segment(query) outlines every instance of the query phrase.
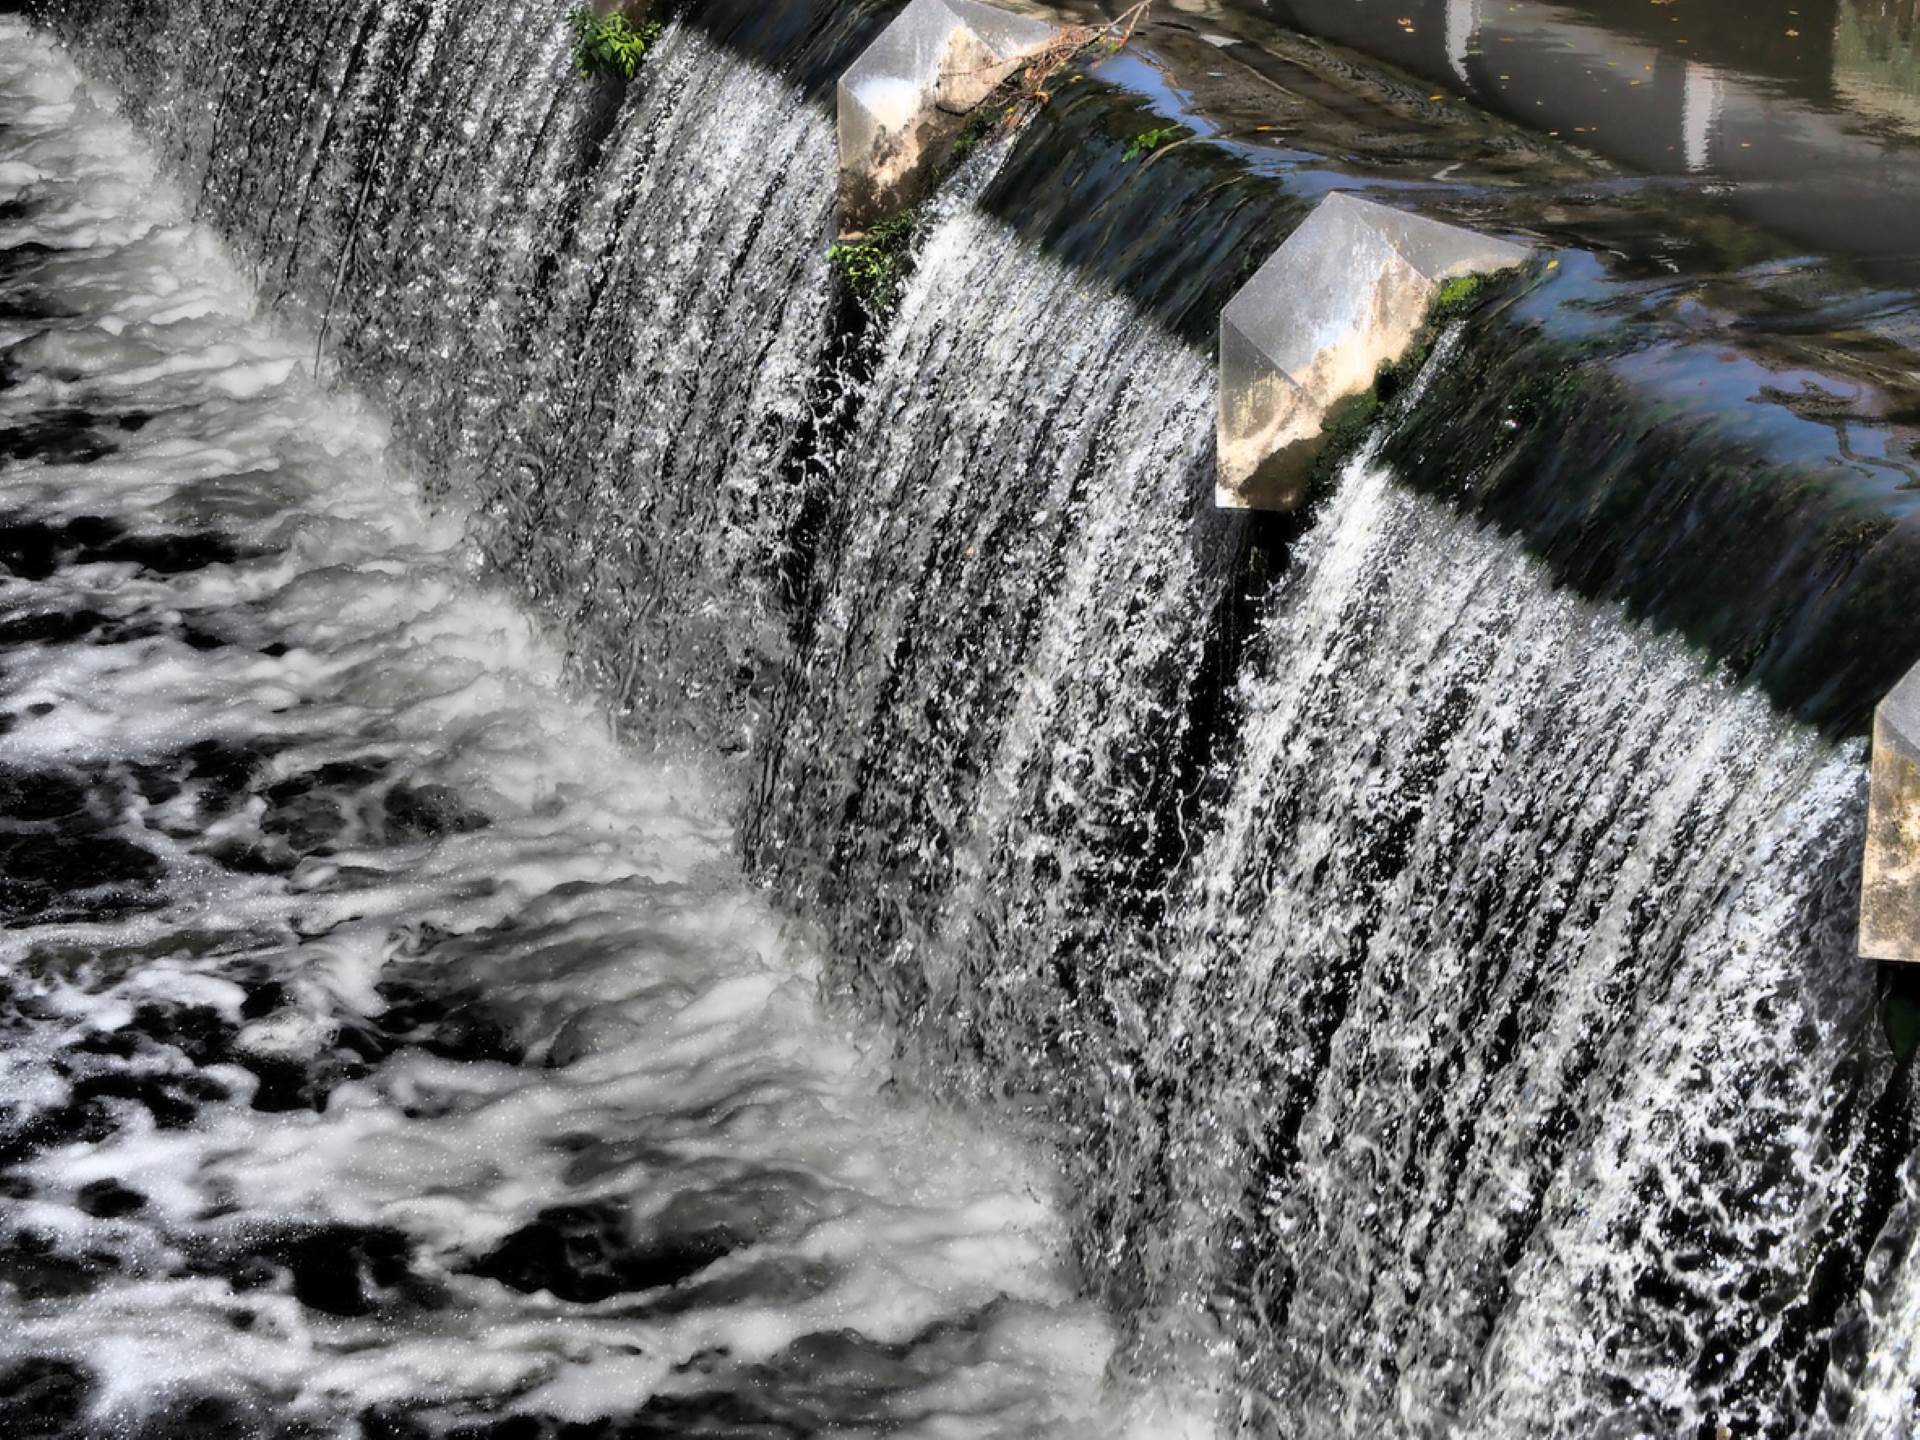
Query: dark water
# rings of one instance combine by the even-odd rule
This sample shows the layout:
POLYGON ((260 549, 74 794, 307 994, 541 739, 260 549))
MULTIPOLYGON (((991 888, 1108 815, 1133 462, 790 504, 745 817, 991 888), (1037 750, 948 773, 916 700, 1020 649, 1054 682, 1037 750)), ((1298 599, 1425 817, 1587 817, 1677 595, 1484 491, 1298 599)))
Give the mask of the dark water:
MULTIPOLYGON (((366 1055, 311 1125, 403 1135, 444 1116, 451 1155, 373 1139, 295 1164, 215 1202, 273 1214, 302 1202, 403 1239, 361 1242, 353 1272, 404 1295, 424 1253, 496 1339, 483 1380, 444 1327, 352 1332, 348 1360, 286 1362, 353 1415, 379 1403, 569 1415, 631 1405, 630 1433, 1116 1433, 1103 1407, 1214 1381, 1194 1430, 1267 1435, 1898 1435, 1916 1380, 1912 1065, 1889 1055, 1875 1009, 1876 976, 1850 955, 1862 754, 1729 677, 1723 655, 1559 586, 1521 541, 1480 527, 1454 495, 1395 477, 1489 331, 1455 337, 1311 515, 1293 524, 1210 510, 1213 369, 1181 332, 1222 283, 1165 280, 1138 203, 1208 244, 1206 196, 1223 193, 1243 237, 1285 227, 1285 190, 1120 170, 1098 99, 1068 101, 1009 149, 991 148, 942 195, 919 240, 919 265, 897 315, 860 319, 830 282, 832 139, 810 59, 790 82, 677 26, 625 93, 568 78, 560 29, 536 6, 175 6, 164 25, 101 6, 83 33, 283 318, 382 403, 404 455, 565 650, 517 703, 493 634, 459 641, 457 712, 489 748, 463 770, 430 747, 457 702, 421 703, 390 652, 341 634, 394 728, 382 754, 431 757, 422 799, 324 801, 355 837, 329 882, 370 889, 434 927, 405 942, 297 946, 283 985, 308 968, 426 1031, 414 1051, 366 1055), (1001 1141, 880 1107, 844 1109, 817 1077, 826 1040, 761 1045, 763 1027, 825 1027, 807 991, 757 980, 762 1003, 728 1029, 738 925, 879 1027, 895 1073, 1055 1140, 1059 1208, 1021 1209, 1001 1141), (623 735, 664 755, 705 755, 700 790, 585 745, 549 682, 561 662, 615 706, 623 735), (790 1174, 832 1161, 857 1193, 839 1230, 882 1247, 826 1289, 790 1174), (440 836, 424 877, 375 880, 358 830, 428 806, 488 822, 440 836), (453 1039, 445 990, 422 1009, 377 991, 421 949, 487 1003, 453 1039), (647 1186, 679 1193, 709 1143, 770 1146, 665 1223, 647 1186), (804 952, 774 939, 762 896, 736 888, 731 853, 807 928, 804 952), (1075 123, 1084 161, 1067 216, 1046 176, 1075 123), (633 860, 670 867, 691 853, 720 868, 693 900, 633 860), (965 1274, 930 1282, 941 1298, 893 1325, 924 1258, 965 1274), (939 1216, 892 1229, 882 1172, 939 1216), (536 885, 513 849, 530 834, 565 857, 536 885), (639 817, 602 820, 604 783, 640 786, 639 817), (823 1092, 837 1129, 801 1164, 781 1144, 804 1145, 823 1092), (598 1327, 659 1321, 694 1349, 598 1327), (590 1124, 574 1065, 611 1088, 590 1124), (1020 184, 1049 231, 1036 246, 1018 214, 1020 184), (618 928, 576 914, 618 890, 618 928)), ((314 589, 314 624, 387 624, 405 567, 365 565, 314 589)), ((100 431, 62 433, 70 471, 111 475, 100 431)), ((811 5, 788 17, 810 56, 834 51, 834 17, 811 5)), ((50 1303, 72 1354, 105 1324, 97 1307, 50 1303)), ((32 532, 39 564, 125 535, 32 532)), ((392 771, 329 773, 349 797, 384 797, 392 771)), ((361 751, 271 761, 269 784, 361 751)), ((298 1317, 299 1255, 269 1284, 298 1317)), ((182 1127, 196 1156, 225 1133, 203 1119, 182 1127)), ((120 891, 171 906, 172 877, 120 891)), ((280 501, 239 537, 266 547, 280 501)))
POLYGON ((1354 46, 1498 112, 1649 175, 1691 178, 1714 188, 1732 210, 1812 251, 1855 257, 1871 275, 1909 287, 1920 281, 1920 210, 1914 183, 1920 160, 1920 17, 1911 0, 1776 0, 1756 5, 1710 0, 1577 0, 1560 4, 1470 0, 1234 0, 1229 8, 1354 46))

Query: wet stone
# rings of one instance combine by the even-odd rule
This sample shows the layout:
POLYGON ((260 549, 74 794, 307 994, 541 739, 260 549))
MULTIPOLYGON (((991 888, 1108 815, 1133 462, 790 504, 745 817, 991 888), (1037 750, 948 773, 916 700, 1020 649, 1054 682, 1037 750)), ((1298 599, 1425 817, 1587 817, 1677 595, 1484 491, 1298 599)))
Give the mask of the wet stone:
POLYGON ((842 226, 848 230, 861 231, 921 200, 929 178, 929 161, 939 143, 959 130, 959 118, 987 99, 1022 59, 1047 45, 1057 33, 1050 23, 972 0, 912 0, 841 77, 836 89, 842 226))

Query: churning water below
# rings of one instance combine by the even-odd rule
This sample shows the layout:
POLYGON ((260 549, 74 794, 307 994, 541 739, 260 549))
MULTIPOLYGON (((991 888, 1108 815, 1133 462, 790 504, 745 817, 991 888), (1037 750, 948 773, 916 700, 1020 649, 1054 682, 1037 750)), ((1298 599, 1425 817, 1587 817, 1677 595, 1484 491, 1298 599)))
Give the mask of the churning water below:
POLYGON ((730 821, 697 766, 623 755, 594 711, 562 688, 558 655, 513 604, 483 584, 455 521, 428 519, 388 457, 380 416, 309 381, 312 341, 270 337, 222 252, 154 179, 154 160, 47 42, 0 18, 0 563, 0 649, 8 708, 0 727, 0 1432, 8 1436, 1161 1436, 1185 1427, 1137 1397, 1119 1413, 1107 1323, 1075 1293, 1048 1172, 1012 1143, 901 1093, 864 1044, 817 1007, 815 965, 739 873, 730 821))
MULTIPOLYGON (((326 324, 326 355, 384 398, 403 449, 463 512, 430 525, 406 504, 371 417, 301 379, 314 340, 269 341, 221 257, 149 189, 151 165, 117 124, 68 107, 65 62, 10 30, 4 271, 9 717, 12 1128, 10 1391, 35 1413, 168 1405, 213 1388, 237 1409, 205 1427, 518 1434, 1117 1434, 1112 1377, 1183 1373, 1195 1343, 1233 1356, 1228 1420, 1276 1437, 1908 1436, 1920 1386, 1913 1075, 1876 1034, 1873 973, 1849 954, 1860 757, 1783 720, 1676 643, 1555 590, 1524 551, 1359 463, 1290 541, 1211 511, 1211 368, 1121 298, 967 203, 991 147, 932 206, 901 309, 851 327, 828 281, 832 129, 795 88, 677 23, 618 95, 572 82, 560 15, 542 0, 77 2, 62 14, 278 306, 326 324), (1018 1100, 1059 1126, 1064 1186, 975 1128, 907 1100, 814 1006, 812 959, 946 1088, 1018 1100), (720 769, 625 760, 556 682, 561 652, 644 740, 693 733, 734 757, 720 769), (796 949, 735 869, 738 846, 827 942, 796 949), (463 520, 505 581, 540 607, 553 647, 480 583, 456 534, 463 520), (1079 1281, 1111 1303, 1116 1330, 1067 1298, 1079 1281)), ((1140 215, 1117 201, 1085 223, 1124 232, 1140 215)))

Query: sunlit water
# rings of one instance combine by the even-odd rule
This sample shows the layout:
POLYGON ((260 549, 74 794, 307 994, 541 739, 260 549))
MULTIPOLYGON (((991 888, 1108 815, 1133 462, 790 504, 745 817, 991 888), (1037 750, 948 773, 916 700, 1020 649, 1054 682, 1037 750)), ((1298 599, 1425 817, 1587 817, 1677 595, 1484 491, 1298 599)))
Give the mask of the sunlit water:
POLYGON ((624 755, 592 708, 562 687, 559 655, 513 604, 480 581, 458 517, 429 517, 388 455, 379 414, 309 382, 312 339, 274 337, 253 321, 254 297, 156 174, 154 160, 48 44, 0 19, 0 562, 5 678, 0 976, 0 1434, 21 1435, 1090 1436, 1179 1434, 1184 1427, 1108 1374, 1112 1334, 1076 1291, 1045 1167, 978 1125, 901 1093, 865 1042, 818 1007, 815 964, 740 876, 725 808, 696 765, 624 755))
MULTIPOLYGON (((569 76, 563 24, 544 0, 79 3, 90 66, 125 77, 141 124, 281 312, 327 328, 279 349, 232 317, 249 305, 230 278, 208 283, 224 321, 148 307, 116 336, 87 319, 186 274, 178 229, 144 240, 147 162, 12 211, 5 223, 42 242, 90 202, 117 257, 11 254, 14 390, 39 427, 7 432, 39 525, 12 532, 19 575, 58 590, 119 565, 120 590, 24 610, 15 688, 60 665, 70 697, 12 703, 22 774, 87 763, 79 791, 15 786, 25 841, 8 873, 26 924, 170 933, 193 882, 265 910, 167 956, 144 942, 115 995, 205 966, 240 986, 181 1020, 124 1006, 123 1038, 28 1067, 46 1089, 33 1155, 106 1139, 127 1114, 181 1148, 117 1167, 133 1199, 23 1154, 34 1205, 148 1234, 170 1167, 221 1174, 212 1217, 167 1231, 148 1264, 345 1331, 326 1361, 370 1378, 314 1413, 380 1415, 374 1433, 620 1410, 626 1434, 1120 1433, 1098 1375, 1188 1375, 1196 1348, 1233 1354, 1230 1409, 1259 1437, 1905 1436, 1917 1403, 1913 1067, 1891 1062, 1851 940, 1861 757, 1784 720, 1681 645, 1555 589, 1523 549, 1356 463, 1298 532, 1259 542, 1209 506, 1213 369, 1088 274, 970 207, 964 170, 932 209, 901 310, 853 343, 826 276, 832 123, 782 80, 677 25, 618 97, 569 76), (736 805, 749 857, 820 936, 818 970, 885 1021, 912 1074, 1048 1121, 1063 1138, 1058 1206, 1010 1201, 1046 1175, 952 1120, 872 1101, 884 1077, 813 1028, 812 973, 732 870, 736 805), (379 399, 417 473, 472 515, 430 531, 400 511, 367 420, 301 387, 316 352, 379 399), (563 655, 640 737, 696 734, 730 755, 720 780, 623 763, 551 680, 563 655), (458 527, 543 618, 552 651, 465 577, 458 527), (732 966, 794 990, 756 1010, 751 986, 682 1008, 732 966), (1082 1309, 1035 1330, 1080 1280, 1111 1304, 1116 1335, 1082 1309), (210 371, 131 381, 159 318, 158 365, 213 354, 210 371), (254 398, 206 399, 262 358, 287 368, 254 398), (398 1132, 342 1151, 304 1142, 349 1124, 398 1132), (101 895, 47 884, 86 858, 101 895), (447 1375, 382 1381, 392 1356, 447 1375), (76 750, 83 701, 111 728, 76 750), (601 863, 587 889, 526 899, 601 863)), ((166 1328, 98 1318, 104 1262, 42 1221, 29 1281, 67 1337, 34 1350, 101 1376, 159 1374, 101 1357, 115 1333, 175 1335, 198 1311, 164 1283, 166 1328)), ((105 1022, 42 1000, 19 1056, 105 1022)), ((272 1331, 259 1319, 242 1339, 173 1344, 197 1377, 272 1331)), ((128 156, 133 142, 61 118, 39 143, 128 156)), ((34 959, 35 974, 101 973, 98 941, 34 959)), ((1084 219, 1123 234, 1140 213, 1118 202, 1084 219)))

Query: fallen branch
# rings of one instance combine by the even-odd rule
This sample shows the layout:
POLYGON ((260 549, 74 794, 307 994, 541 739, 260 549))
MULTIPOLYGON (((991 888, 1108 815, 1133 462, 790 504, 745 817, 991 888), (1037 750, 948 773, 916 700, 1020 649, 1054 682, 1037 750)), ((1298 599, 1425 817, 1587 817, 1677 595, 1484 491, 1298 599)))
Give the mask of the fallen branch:
MULTIPOLYGON (((1151 0, 1141 0, 1113 19, 1097 25, 1074 25, 1062 27, 1047 44, 1026 57, 1006 83, 1018 89, 1002 123, 1027 118, 1051 99, 1048 83, 1077 56, 1090 48, 1104 44, 1112 55, 1130 43, 1136 30, 1149 11, 1151 0)), ((976 70, 947 72, 943 78, 959 78, 981 74, 994 67, 982 67, 976 70)))

